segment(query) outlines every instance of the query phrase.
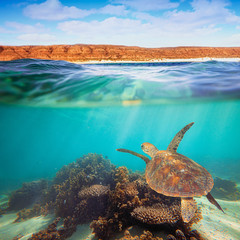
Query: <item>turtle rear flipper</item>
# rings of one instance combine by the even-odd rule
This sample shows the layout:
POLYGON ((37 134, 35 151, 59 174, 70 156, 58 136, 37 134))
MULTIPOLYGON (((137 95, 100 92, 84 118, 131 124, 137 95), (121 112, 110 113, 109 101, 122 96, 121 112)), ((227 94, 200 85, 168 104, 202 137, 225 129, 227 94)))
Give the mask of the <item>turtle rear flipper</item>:
POLYGON ((210 191, 206 196, 210 203, 212 203, 214 205, 220 210, 224 213, 225 213, 221 207, 218 203, 210 193, 210 191))
POLYGON ((116 149, 117 151, 122 152, 129 153, 140 158, 144 160, 146 164, 150 161, 148 157, 147 159, 147 157, 143 155, 130 150, 119 148, 121 149, 116 149))
POLYGON ((191 123, 187 125, 178 132, 172 140, 169 145, 167 149, 167 151, 173 152, 174 153, 176 152, 179 145, 183 137, 187 130, 188 131, 194 123, 193 121, 192 123, 191 123))
POLYGON ((190 222, 191 220, 194 216, 197 209, 197 207, 196 203, 193 198, 181 198, 181 212, 183 221, 186 223, 190 222))

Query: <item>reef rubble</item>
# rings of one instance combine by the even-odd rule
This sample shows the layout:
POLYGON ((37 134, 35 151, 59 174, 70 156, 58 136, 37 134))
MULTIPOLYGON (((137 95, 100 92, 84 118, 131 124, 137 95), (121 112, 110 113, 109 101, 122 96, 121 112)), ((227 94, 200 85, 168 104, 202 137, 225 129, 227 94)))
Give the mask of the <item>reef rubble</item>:
MULTIPOLYGON (((37 216, 54 213, 56 218, 47 228, 31 235, 31 240, 42 239, 67 239, 76 231, 77 225, 91 222, 90 226, 95 237, 102 240, 113 239, 118 234, 125 234, 119 239, 161 240, 152 230, 152 226, 160 232, 164 230, 167 234, 167 239, 202 239, 199 233, 191 228, 193 224, 199 222, 202 217, 200 207, 196 212, 194 217, 189 224, 183 222, 181 217, 180 202, 180 198, 173 198, 162 195, 152 190, 147 184, 144 178, 143 174, 130 172, 126 167, 117 167, 112 164, 109 159, 103 157, 102 155, 90 153, 63 167, 57 172, 55 178, 40 188, 37 194, 36 202, 31 202, 32 206, 26 210, 25 205, 18 213, 15 223, 37 216), (132 236, 128 229, 135 225, 141 226, 144 232, 138 235, 132 236)), ((15 194, 22 191, 23 188, 14 192, 15 194)), ((9 203, 12 204, 11 197, 9 203)))

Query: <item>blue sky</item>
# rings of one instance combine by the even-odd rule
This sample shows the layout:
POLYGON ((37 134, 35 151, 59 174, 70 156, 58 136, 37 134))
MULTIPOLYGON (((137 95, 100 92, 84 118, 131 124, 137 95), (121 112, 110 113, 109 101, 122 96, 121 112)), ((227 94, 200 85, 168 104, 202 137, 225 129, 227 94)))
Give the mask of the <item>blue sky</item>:
POLYGON ((105 1, 101 0, 97 1, 91 0, 18 0, 0 0, 0 45, 39 45, 62 44, 75 44, 79 43, 88 44, 111 44, 148 47, 201 46, 240 46, 240 0, 129 0, 113 0, 105 1))

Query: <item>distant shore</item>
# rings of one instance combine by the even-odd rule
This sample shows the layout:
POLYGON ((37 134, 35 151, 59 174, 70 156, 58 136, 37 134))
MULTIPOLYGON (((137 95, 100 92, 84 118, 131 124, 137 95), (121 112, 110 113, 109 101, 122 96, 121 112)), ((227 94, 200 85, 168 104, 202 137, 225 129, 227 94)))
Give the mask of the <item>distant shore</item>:
POLYGON ((119 63, 128 62, 158 62, 181 61, 207 61, 211 60, 234 61, 240 61, 240 47, 179 47, 157 48, 148 48, 113 45, 91 45, 77 44, 75 45, 60 45, 38 46, 0 46, 0 61, 7 61, 21 59, 31 58, 51 60, 63 60, 76 63, 102 63, 121 62, 119 63))
POLYGON ((71 63, 82 64, 103 64, 120 63, 118 64, 125 63, 158 63, 177 62, 205 62, 210 61, 235 62, 240 62, 240 58, 212 58, 207 57, 203 58, 195 58, 177 59, 162 59, 158 60, 140 61, 120 61, 122 60, 114 61, 108 60, 90 61, 74 61, 71 63))

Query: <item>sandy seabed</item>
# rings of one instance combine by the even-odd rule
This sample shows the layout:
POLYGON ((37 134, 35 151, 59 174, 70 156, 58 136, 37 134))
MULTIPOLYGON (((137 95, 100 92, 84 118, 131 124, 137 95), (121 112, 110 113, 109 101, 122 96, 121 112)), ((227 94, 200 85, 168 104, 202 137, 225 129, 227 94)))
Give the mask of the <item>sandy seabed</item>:
MULTIPOLYGON (((199 230, 200 234, 208 240, 240 240, 240 201, 230 201, 218 200, 219 204, 221 205, 225 212, 225 214, 220 211, 213 206, 205 197, 195 199, 200 207, 201 205, 203 218, 198 224, 193 225, 193 229, 199 230)), ((31 219, 18 223, 13 223, 16 218, 16 213, 9 213, 11 214, 6 214, 0 217, 0 240, 11 240, 17 236, 22 240, 26 240, 34 233, 46 228, 55 218, 53 215, 35 217, 31 219)), ((73 240, 93 240, 94 236, 92 235, 91 230, 88 224, 78 225, 77 231, 68 239, 73 240)))
POLYGON ((225 212, 225 214, 220 211, 211 204, 205 197, 200 197, 202 198, 196 199, 198 203, 202 208, 202 212, 203 218, 199 223, 192 226, 199 231, 202 235, 204 237, 209 240, 240 240, 240 201, 231 201, 217 200, 225 212))

